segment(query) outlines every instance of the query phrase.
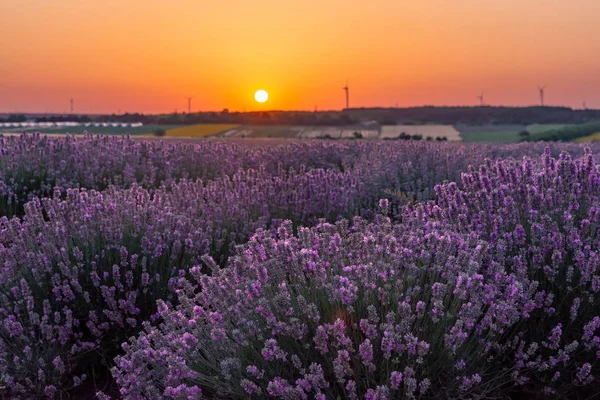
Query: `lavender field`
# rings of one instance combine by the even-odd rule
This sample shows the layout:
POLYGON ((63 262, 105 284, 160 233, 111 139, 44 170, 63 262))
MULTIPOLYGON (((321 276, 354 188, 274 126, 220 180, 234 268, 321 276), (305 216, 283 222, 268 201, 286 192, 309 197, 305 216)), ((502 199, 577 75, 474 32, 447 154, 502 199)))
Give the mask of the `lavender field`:
POLYGON ((175 142, 102 136, 51 138, 40 135, 0 137, 0 399, 133 399, 472 399, 543 398, 587 399, 596 396, 600 373, 600 169, 598 144, 530 143, 496 145, 416 141, 306 141, 267 145, 222 141, 175 142))

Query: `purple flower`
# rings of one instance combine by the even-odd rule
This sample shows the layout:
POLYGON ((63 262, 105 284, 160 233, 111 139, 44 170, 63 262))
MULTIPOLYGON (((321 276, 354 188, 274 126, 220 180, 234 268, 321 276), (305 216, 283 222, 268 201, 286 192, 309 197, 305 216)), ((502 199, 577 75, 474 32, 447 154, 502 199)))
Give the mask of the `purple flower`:
POLYGON ((393 371, 390 376, 390 384, 392 388, 398 390, 402 382, 403 375, 402 373, 397 371, 393 371))

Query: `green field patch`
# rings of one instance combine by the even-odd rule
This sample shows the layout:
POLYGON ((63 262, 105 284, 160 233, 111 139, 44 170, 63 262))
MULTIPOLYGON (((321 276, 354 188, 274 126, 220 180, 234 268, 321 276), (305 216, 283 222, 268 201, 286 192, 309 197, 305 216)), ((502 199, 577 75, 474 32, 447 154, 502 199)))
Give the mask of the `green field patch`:
POLYGON ((521 139, 520 132, 526 130, 526 125, 482 125, 478 126, 466 125, 455 125, 455 127, 460 133, 460 135, 465 142, 476 142, 499 143, 512 143, 517 142, 521 139))
POLYGON ((583 143, 590 142, 600 141, 600 132, 597 132, 588 136, 582 137, 575 140, 575 142, 579 143, 583 143))
POLYGON ((166 136, 173 137, 204 137, 216 135, 239 127, 239 124, 196 124, 194 125, 185 126, 181 127, 181 126, 166 131, 166 136))
POLYGON ((563 125, 557 128, 544 130, 538 133, 532 133, 529 137, 525 138, 529 141, 576 141, 594 135, 600 131, 600 121, 585 122, 587 123, 577 124, 563 125))
POLYGON ((571 125, 572 124, 533 124, 527 126, 527 131, 531 134, 537 134, 553 130, 561 129, 571 125))

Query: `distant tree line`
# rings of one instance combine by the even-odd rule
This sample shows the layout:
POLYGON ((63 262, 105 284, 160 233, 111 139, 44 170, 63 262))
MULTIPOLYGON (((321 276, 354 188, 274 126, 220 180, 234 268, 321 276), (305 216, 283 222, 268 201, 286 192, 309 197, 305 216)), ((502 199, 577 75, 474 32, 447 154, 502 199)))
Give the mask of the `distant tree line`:
POLYGON ((376 108, 352 109, 348 111, 352 117, 360 120, 371 119, 383 122, 387 125, 396 122, 407 125, 432 123, 454 125, 460 124, 473 125, 494 125, 503 124, 518 125, 541 124, 575 124, 600 120, 600 110, 576 110, 565 107, 499 107, 485 106, 483 107, 434 107, 396 108, 376 108))
POLYGON ((3 119, 0 119, 0 122, 9 122, 13 123, 20 122, 26 122, 27 120, 27 116, 23 114, 12 114, 3 119))
MULTIPOLYGON (((10 114, 4 118, 0 117, 0 122, 17 123, 32 121, 40 123, 47 122, 77 122, 84 123, 91 122, 94 120, 86 115, 81 115, 77 114, 73 115, 50 115, 36 116, 32 117, 26 114, 10 114)), ((103 120, 104 123, 108 121, 103 120)))
POLYGON ((68 121, 89 122, 93 121, 154 124, 163 125, 184 125, 204 123, 217 123, 259 125, 293 125, 338 126, 351 125, 366 121, 374 121, 381 125, 410 124, 484 125, 507 124, 522 125, 537 124, 580 124, 600 120, 600 110, 575 110, 565 107, 485 107, 425 107, 403 108, 357 108, 340 111, 305 112, 299 111, 241 112, 231 112, 225 109, 220 112, 176 113, 155 115, 135 113, 90 116, 82 115, 39 115, 35 116, 20 114, 9 115, 4 118, 0 117, 0 122, 22 122, 33 119, 38 122, 61 122, 68 121))

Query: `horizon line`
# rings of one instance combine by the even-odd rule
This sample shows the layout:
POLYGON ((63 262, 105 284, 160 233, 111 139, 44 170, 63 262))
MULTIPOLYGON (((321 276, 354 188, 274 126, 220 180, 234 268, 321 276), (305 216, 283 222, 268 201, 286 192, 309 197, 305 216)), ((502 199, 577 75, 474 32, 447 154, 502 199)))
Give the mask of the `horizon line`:
MULTIPOLYGON (((287 113, 291 112, 314 113, 326 113, 365 110, 403 110, 425 108, 502 108, 525 109, 529 108, 566 109, 573 111, 600 111, 600 108, 576 108, 564 105, 546 105, 542 106, 538 104, 526 105, 425 105, 420 105, 399 107, 393 106, 372 106, 354 107, 338 109, 322 109, 317 110, 311 109, 292 109, 284 110, 280 109, 254 110, 231 110, 226 108, 219 110, 202 110, 194 111, 189 115, 211 113, 221 114, 225 109, 231 114, 247 114, 268 112, 269 113, 287 113)), ((20 110, 10 111, 4 111, 0 110, 0 115, 50 115, 54 116, 59 115, 72 115, 80 116, 89 115, 94 116, 117 115, 130 115, 134 114, 149 115, 188 115, 186 111, 180 112, 177 110, 174 112, 161 112, 155 113, 151 112, 135 111, 130 112, 126 111, 121 113, 114 112, 73 112, 65 111, 61 112, 43 111, 24 111, 20 110)))

